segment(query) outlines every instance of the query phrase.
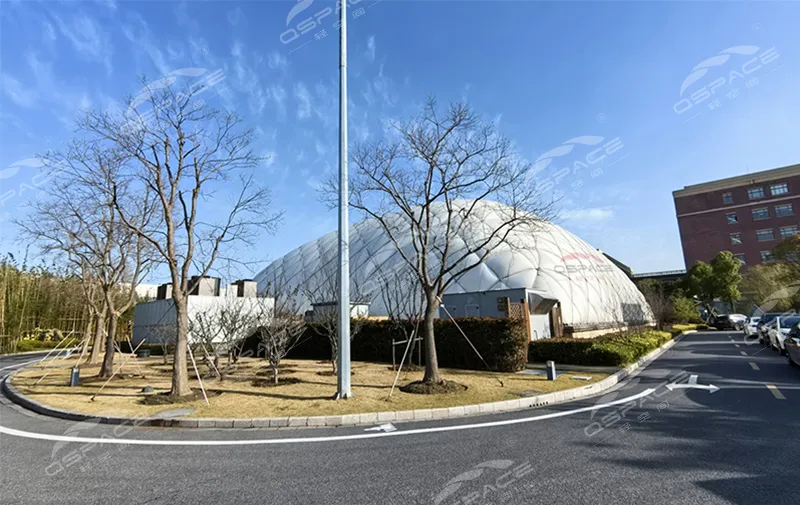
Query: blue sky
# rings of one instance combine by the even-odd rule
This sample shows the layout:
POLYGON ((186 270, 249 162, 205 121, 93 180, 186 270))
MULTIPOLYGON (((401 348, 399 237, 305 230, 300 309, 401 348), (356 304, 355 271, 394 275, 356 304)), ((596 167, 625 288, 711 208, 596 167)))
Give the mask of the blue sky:
MULTIPOLYGON (((641 272, 682 268, 683 262, 671 192, 689 184, 800 162, 800 63, 799 3, 657 2, 422 1, 363 0, 350 7, 349 38, 350 137, 355 142, 382 135, 386 120, 412 115, 429 95, 444 101, 465 99, 513 140, 520 154, 540 166, 539 181, 561 192, 559 224, 641 272), (703 87, 714 87, 714 95, 701 102, 703 87)), ((297 23, 335 4, 316 0, 287 24, 287 17, 297 2, 142 2, 1 2, 0 7, 0 251, 21 251, 11 219, 19 216, 19 204, 37 193, 35 154, 64 145, 82 108, 110 108, 141 88, 140 74, 153 80, 188 67, 223 72, 225 79, 206 92, 207 104, 237 110, 258 132, 257 152, 271 157, 258 171, 258 178, 273 189, 275 205, 287 214, 276 236, 264 236, 255 253, 264 264, 336 227, 336 215, 317 200, 315 186, 336 167, 338 39, 333 13, 302 35, 297 23)))

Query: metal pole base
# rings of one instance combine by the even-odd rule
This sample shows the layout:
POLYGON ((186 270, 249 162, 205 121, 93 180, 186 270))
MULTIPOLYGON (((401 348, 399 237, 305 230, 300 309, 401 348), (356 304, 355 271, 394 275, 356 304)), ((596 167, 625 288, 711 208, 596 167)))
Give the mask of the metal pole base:
POLYGON ((337 392, 333 397, 334 400, 337 400, 354 398, 357 396, 354 393, 350 392, 349 394, 345 394, 337 392))

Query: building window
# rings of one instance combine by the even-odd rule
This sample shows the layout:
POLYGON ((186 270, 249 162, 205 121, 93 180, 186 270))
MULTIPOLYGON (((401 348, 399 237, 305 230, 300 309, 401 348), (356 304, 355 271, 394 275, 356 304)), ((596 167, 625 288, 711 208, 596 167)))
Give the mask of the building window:
POLYGON ((729 193, 725 193, 722 195, 723 203, 726 204, 730 204, 734 203, 732 193, 728 192, 729 193))
POLYGON ((738 245, 742 244, 741 235, 741 233, 734 233, 730 234, 730 240, 732 245, 738 245))
POLYGON ((793 211, 792 204, 784 204, 775 206, 775 212, 777 217, 782 217, 789 216, 793 215, 793 211))
POLYGON ((752 188, 748 189, 748 195, 750 200, 752 200, 764 198, 765 195, 763 187, 755 187, 757 188, 752 188))
POLYGON ((786 183, 780 183, 778 184, 772 184, 770 187, 770 191, 772 196, 784 195, 789 193, 788 184, 786 183))
POLYGON ((760 253, 762 262, 767 262, 772 261, 773 258, 772 251, 761 251, 760 253))
POLYGON ((762 230, 758 230, 757 233, 757 240, 761 242, 764 241, 769 241, 774 240, 774 236, 773 229, 766 229, 762 230))
POLYGON ((743 265, 746 265, 746 258, 745 254, 741 253, 737 253, 739 254, 734 254, 734 258, 738 259, 743 265))
POLYGON ((769 213, 768 208, 758 208, 756 209, 752 209, 752 220, 755 221, 769 219, 769 213))
POLYGON ((791 226, 781 227, 780 229, 781 239, 787 239, 797 234, 798 232, 798 228, 795 224, 791 226))
POLYGON ((736 213, 728 213, 727 215, 726 213, 727 223, 730 224, 734 224, 738 223, 738 219, 736 213))

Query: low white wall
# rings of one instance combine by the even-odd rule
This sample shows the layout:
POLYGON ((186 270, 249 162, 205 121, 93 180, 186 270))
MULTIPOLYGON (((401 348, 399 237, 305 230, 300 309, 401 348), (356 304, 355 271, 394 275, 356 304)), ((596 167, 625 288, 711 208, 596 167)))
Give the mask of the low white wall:
MULTIPOLYGON (((150 344, 168 343, 174 341, 174 327, 176 319, 174 304, 170 298, 166 300, 155 300, 137 304, 134 313, 132 342, 135 347, 143 340, 150 344)), ((267 308, 274 306, 274 300, 270 298, 240 298, 220 296, 189 296, 187 305, 190 321, 199 313, 208 313, 212 314, 227 306, 231 308, 239 306, 242 310, 255 312, 258 303, 264 303, 269 304, 267 308)), ((256 322, 252 326, 242 332, 241 339, 250 335, 255 328, 256 322)), ((191 342, 194 337, 190 331, 188 337, 191 342)))

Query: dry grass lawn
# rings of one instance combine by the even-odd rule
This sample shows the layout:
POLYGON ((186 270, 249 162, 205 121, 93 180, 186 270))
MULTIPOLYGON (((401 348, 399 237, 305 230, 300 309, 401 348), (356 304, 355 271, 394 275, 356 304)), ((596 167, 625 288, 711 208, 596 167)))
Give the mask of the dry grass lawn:
MULTIPOLYGON (((608 374, 582 373, 576 375, 591 377, 591 381, 571 379, 569 374, 550 382, 541 376, 445 369, 442 376, 469 387, 465 392, 444 395, 419 395, 404 393, 395 388, 392 398, 388 396, 395 374, 390 365, 353 361, 352 388, 356 398, 345 401, 335 401, 331 399, 336 390, 336 377, 331 374, 331 363, 305 360, 285 360, 281 365, 281 377, 299 379, 299 383, 265 387, 251 385, 259 372, 269 373, 264 361, 251 358, 241 360, 232 373, 223 381, 213 378, 203 379, 204 387, 211 393, 208 407, 202 399, 175 405, 144 405, 140 402, 148 394, 140 392, 144 386, 151 386, 155 393, 169 391, 172 364, 164 365, 161 356, 129 361, 122 370, 122 376, 113 378, 93 402, 91 398, 105 381, 96 378, 100 366, 81 368, 81 386, 68 387, 69 368, 75 364, 75 358, 28 367, 15 375, 13 383, 19 391, 44 404, 59 408, 86 413, 119 416, 146 416, 177 408, 196 409, 187 417, 228 418, 245 418, 330 415, 457 406, 514 399, 522 392, 543 393, 584 386, 605 378, 608 374), (47 372, 46 378, 35 384, 47 372)), ((397 387, 422 378, 422 371, 402 372, 397 387)), ((191 381, 192 388, 200 389, 197 379, 191 381)), ((198 363, 201 374, 207 371, 205 366, 198 363)), ((118 354, 116 364, 122 362, 118 354)))

